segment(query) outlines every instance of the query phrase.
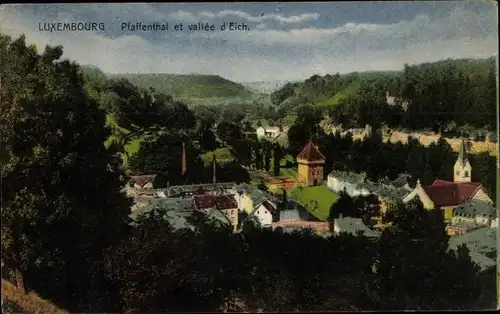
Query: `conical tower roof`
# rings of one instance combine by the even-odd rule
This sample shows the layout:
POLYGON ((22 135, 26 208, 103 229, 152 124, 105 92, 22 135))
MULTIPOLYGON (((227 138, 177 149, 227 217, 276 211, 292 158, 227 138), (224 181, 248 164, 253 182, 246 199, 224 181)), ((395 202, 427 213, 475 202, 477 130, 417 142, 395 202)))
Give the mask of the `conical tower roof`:
POLYGON ((323 161, 326 159, 324 155, 320 152, 317 146, 313 144, 312 140, 310 140, 306 145, 301 152, 297 157, 299 159, 303 159, 311 162, 316 161, 323 161))

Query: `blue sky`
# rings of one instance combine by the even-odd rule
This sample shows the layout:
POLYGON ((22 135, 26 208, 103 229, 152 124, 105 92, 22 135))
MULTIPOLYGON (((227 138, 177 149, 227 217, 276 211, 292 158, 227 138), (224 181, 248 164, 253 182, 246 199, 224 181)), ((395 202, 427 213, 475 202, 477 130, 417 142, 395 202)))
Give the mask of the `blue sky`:
POLYGON ((26 34, 28 43, 35 43, 40 50, 46 45, 64 45, 64 57, 83 63, 96 65, 108 73, 140 72, 217 74, 235 81, 302 80, 315 74, 342 73, 355 71, 392 70, 402 69, 404 63, 413 64, 451 58, 482 58, 498 54, 498 18, 496 5, 489 1, 461 1, 415 2, 280 3, 157 4, 72 4, 6 5, 0 6, 0 31, 11 36, 26 34), (167 22, 171 25, 181 22, 185 25, 199 21, 216 25, 215 32, 133 32, 121 30, 121 22, 167 22), (105 30, 94 32, 38 32, 38 24, 45 22, 90 22, 105 23, 105 30), (222 32, 217 29, 223 21, 244 22, 250 27, 250 31, 222 32))

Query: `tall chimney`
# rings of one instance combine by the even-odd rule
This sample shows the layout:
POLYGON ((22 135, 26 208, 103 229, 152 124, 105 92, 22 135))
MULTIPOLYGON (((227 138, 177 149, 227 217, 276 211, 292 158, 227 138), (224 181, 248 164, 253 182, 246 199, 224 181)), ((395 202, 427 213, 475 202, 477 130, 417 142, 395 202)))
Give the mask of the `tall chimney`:
POLYGON ((212 180, 214 191, 215 193, 216 179, 216 157, 214 153, 213 155, 213 176, 212 180))
POLYGON ((186 157, 185 144, 183 140, 182 145, 182 158, 181 173, 183 178, 185 179, 186 172, 187 166, 186 161, 186 157))

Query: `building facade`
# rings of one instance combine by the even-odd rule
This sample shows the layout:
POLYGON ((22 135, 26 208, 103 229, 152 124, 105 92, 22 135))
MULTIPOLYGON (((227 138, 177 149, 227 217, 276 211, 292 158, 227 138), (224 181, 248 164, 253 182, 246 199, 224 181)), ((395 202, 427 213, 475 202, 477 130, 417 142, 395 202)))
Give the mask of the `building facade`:
POLYGON ((327 187, 332 191, 336 193, 340 193, 340 192, 344 191, 352 197, 355 197, 361 195, 361 191, 357 186, 365 181, 365 175, 363 174, 352 173, 340 171, 333 171, 328 175, 327 182, 327 187))
POLYGON ((309 186, 318 185, 322 184, 324 179, 323 170, 326 158, 324 156, 319 150, 317 146, 313 144, 310 140, 305 146, 301 152, 297 157, 298 169, 297 179, 298 183, 304 185, 309 186))
POLYGON ((467 158, 465 141, 463 139, 459 150, 459 155, 453 169, 454 173, 454 182, 437 179, 429 186, 422 186, 419 180, 413 191, 402 200, 406 203, 418 196, 426 209, 441 208, 444 212, 445 220, 449 221, 453 219, 455 207, 471 201, 478 201, 487 204, 493 204, 492 200, 488 196, 483 189, 482 184, 478 182, 471 182, 471 166, 467 158))

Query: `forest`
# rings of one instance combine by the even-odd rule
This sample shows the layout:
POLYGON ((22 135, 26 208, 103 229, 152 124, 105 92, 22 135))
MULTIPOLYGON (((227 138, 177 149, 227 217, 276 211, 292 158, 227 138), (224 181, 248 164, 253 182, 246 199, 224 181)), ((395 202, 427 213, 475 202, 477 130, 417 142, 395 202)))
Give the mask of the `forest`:
MULTIPOLYGON (((244 177, 235 171, 247 171, 245 167, 269 167, 268 162, 263 161, 260 147, 252 154, 255 133, 241 111, 223 111, 221 116, 208 108, 193 110, 182 102, 153 90, 136 88, 126 80, 108 80, 95 70, 93 79, 88 78, 77 63, 62 59, 63 46, 48 46, 40 53, 34 45, 27 45, 24 35, 16 39, 0 35, 2 110, 0 114, 2 202, 2 279, 17 283, 19 288, 34 291, 43 298, 70 312, 257 311, 315 311, 425 309, 488 309, 496 307, 495 269, 480 270, 470 259, 466 246, 448 252, 448 237, 445 232, 442 217, 437 211, 425 211, 420 202, 411 202, 387 218, 393 224, 376 240, 343 234, 325 238, 308 233, 262 230, 249 223, 240 234, 215 224, 200 212, 190 216, 195 229, 174 230, 164 218, 161 209, 145 215, 133 226, 130 222, 131 200, 121 191, 128 177, 121 159, 127 137, 142 136, 145 144, 127 161, 134 171, 156 171, 164 174, 167 180, 179 180, 180 144, 185 141, 194 170, 202 152, 209 152, 219 145, 230 147, 237 161, 225 165, 228 177, 244 177), (113 144, 105 147, 104 142, 114 135, 113 144), (111 115, 119 124, 109 123, 111 115)), ((372 150, 382 144, 374 138, 358 144, 324 136, 323 145, 346 145, 342 153, 327 156, 330 167, 341 167, 342 160, 348 160, 353 167, 360 162, 354 155, 372 151, 364 166, 371 175, 394 175, 372 150)), ((309 136, 322 137, 311 109, 304 106, 291 130, 292 152, 309 136)), ((429 165, 431 172, 447 171, 443 164, 429 165)), ((413 148, 398 152, 399 158, 412 156, 413 148)), ((424 150, 417 147, 412 158, 421 159, 424 150)), ((417 173, 420 164, 408 161, 417 173)), ((198 174, 192 170, 191 179, 198 174)))
POLYGON ((322 108, 339 124, 343 124, 347 127, 363 127, 368 123, 385 123, 391 126, 416 130, 431 129, 437 132, 442 132, 452 125, 462 126, 469 125, 477 129, 485 129, 493 132, 497 123, 496 110, 496 72, 495 59, 493 57, 486 59, 464 59, 450 60, 414 65, 405 64, 402 72, 368 72, 320 76, 315 75, 300 83, 288 84, 271 94, 271 100, 279 112, 284 113, 297 108, 297 105, 308 104, 322 108), (386 92, 396 98, 396 106, 386 106, 386 92), (407 109, 403 110, 402 103, 407 103, 407 109))

